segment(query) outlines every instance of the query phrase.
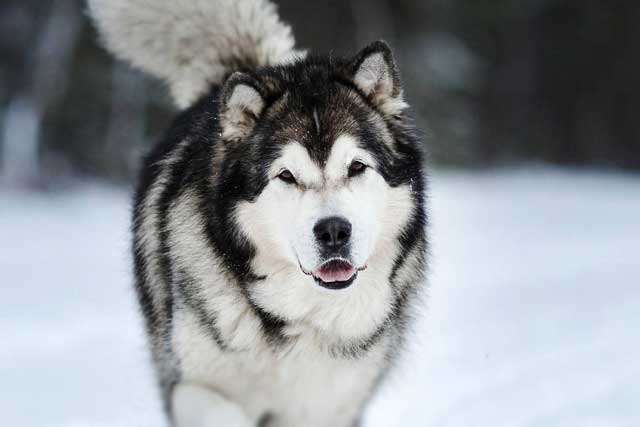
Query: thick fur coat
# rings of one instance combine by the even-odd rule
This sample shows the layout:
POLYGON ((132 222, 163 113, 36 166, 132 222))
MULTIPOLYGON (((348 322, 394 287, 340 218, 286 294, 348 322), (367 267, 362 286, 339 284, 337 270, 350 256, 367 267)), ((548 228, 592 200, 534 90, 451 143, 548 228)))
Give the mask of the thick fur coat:
POLYGON ((136 289, 146 322, 157 373, 170 421, 177 426, 349 426, 356 425, 366 402, 400 348, 423 275, 427 247, 422 147, 408 118, 397 69, 388 45, 375 42, 350 59, 308 55, 295 50, 290 28, 279 20, 274 5, 265 0, 89 0, 89 7, 107 47, 119 57, 167 82, 178 106, 183 109, 166 136, 145 159, 135 200, 133 224, 136 289))

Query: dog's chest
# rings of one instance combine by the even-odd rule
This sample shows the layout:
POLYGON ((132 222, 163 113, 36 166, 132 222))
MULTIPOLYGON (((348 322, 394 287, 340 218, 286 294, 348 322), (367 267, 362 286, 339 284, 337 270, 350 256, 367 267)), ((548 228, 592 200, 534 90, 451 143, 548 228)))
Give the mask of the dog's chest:
POLYGON ((197 326, 186 315, 175 318, 173 341, 183 380, 206 384, 212 389, 237 402, 255 419, 267 413, 273 416, 269 426, 329 426, 333 427, 350 426, 353 422, 385 364, 384 346, 373 349, 362 358, 354 359, 332 356, 319 350, 311 338, 302 337, 285 351, 275 352, 266 346, 243 351, 221 350, 201 328, 197 326))

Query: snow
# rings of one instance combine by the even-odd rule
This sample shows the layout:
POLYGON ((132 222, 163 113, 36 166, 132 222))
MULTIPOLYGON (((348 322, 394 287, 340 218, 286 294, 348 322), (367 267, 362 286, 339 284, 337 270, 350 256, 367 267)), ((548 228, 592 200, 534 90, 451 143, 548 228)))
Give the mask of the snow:
MULTIPOLYGON (((430 198, 432 249, 428 292, 408 350, 372 402, 365 418, 365 426, 620 426, 640 426, 640 295, 638 247, 640 240, 640 176, 615 173, 568 171, 545 168, 484 172, 433 172, 430 198)), ((3 426, 161 426, 163 422, 130 281, 129 238, 129 194, 124 190, 97 184, 84 184, 62 194, 36 193, 0 188, 0 268, 3 276, 0 316, 0 399, 3 403, 3 426)))

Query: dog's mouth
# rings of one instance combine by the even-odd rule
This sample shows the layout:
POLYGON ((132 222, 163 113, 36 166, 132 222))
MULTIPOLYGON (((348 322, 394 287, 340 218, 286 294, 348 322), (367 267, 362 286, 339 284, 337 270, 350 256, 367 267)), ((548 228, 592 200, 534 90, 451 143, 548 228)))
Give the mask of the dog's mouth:
POLYGON ((301 270, 306 274, 312 276, 319 285, 325 288, 334 290, 347 288, 353 283, 357 276, 358 272, 365 269, 367 267, 356 268, 351 263, 344 259, 340 258, 335 258, 324 262, 316 269, 309 272, 303 269, 301 270))

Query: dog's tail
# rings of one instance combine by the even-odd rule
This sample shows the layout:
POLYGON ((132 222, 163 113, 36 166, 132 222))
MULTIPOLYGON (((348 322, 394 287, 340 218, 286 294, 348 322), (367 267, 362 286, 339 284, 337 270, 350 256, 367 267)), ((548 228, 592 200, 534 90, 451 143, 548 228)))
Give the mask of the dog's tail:
POLYGON ((183 108, 189 106, 208 90, 211 84, 221 83, 227 75, 237 69, 276 64, 289 61, 297 56, 290 27, 279 19, 275 5, 268 0, 88 0, 89 12, 95 21, 106 47, 118 57, 129 62, 134 66, 166 81, 177 104, 183 108))

